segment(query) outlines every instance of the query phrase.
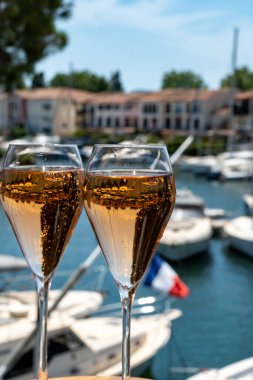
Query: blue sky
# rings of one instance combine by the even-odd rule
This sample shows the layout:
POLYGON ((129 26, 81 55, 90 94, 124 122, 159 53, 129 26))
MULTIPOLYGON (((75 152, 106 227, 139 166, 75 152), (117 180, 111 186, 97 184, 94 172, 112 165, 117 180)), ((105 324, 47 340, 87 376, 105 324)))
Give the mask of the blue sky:
POLYGON ((253 71, 253 0, 124 0, 74 0, 74 6, 72 16, 69 20, 56 24, 58 28, 65 31, 69 38, 69 44, 64 50, 51 56, 40 62, 37 66, 37 71, 44 71, 47 80, 51 79, 56 72, 69 72, 70 68, 77 70, 89 70, 95 73, 109 78, 112 72, 119 70, 125 90, 130 91, 142 89, 149 90, 158 90, 161 86, 163 74, 173 69, 178 70, 191 70, 201 75, 210 88, 218 88, 221 78, 231 71, 231 63, 233 31, 236 26, 239 30, 239 41, 237 55, 237 66, 247 65, 253 71))

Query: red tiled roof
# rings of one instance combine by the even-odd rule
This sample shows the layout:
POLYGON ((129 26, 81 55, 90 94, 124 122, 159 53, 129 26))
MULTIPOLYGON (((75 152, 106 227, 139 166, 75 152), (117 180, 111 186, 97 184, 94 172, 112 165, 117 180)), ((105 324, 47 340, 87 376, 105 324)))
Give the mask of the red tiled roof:
POLYGON ((117 92, 119 93, 100 93, 89 103, 96 104, 116 104, 133 103, 139 101, 143 96, 147 94, 148 93, 141 92, 125 93, 121 93, 117 92))
POLYGON ((253 89, 251 90, 250 90, 243 92, 237 93, 235 97, 236 100, 241 100, 252 99, 253 97, 253 89))
POLYGON ((220 93, 226 93, 229 91, 227 90, 207 90, 187 89, 167 89, 159 92, 155 92, 145 96, 142 100, 144 102, 180 102, 185 101, 183 102, 188 102, 196 100, 204 101, 209 99, 220 93))
POLYGON ((21 98, 26 99, 34 100, 53 99, 61 99, 70 98, 80 102, 84 102, 88 101, 96 96, 96 94, 76 89, 64 88, 60 88, 56 87, 54 88, 50 87, 48 88, 42 88, 30 89, 18 90, 14 92, 14 95, 16 95, 21 98))

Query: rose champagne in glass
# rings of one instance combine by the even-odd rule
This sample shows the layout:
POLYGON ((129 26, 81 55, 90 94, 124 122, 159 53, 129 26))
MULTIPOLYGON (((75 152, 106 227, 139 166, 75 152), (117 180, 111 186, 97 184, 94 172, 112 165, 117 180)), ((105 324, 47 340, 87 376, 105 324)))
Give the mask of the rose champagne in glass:
POLYGON ((84 205, 87 214, 97 238, 106 261, 119 290, 123 313, 122 369, 122 376, 123 380, 130 376, 130 337, 131 307, 137 287, 154 253, 158 243, 167 224, 173 209, 175 201, 175 184, 168 153, 165 145, 95 145, 88 164, 84 189, 84 205))
POLYGON ((39 301, 39 347, 37 380, 47 380, 48 376, 47 365, 47 309, 48 293, 53 275, 72 234, 81 212, 83 200, 83 188, 84 172, 81 159, 76 145, 46 145, 10 145, 4 161, 2 175, 1 199, 4 210, 8 218, 26 260, 32 271, 36 281, 39 301))

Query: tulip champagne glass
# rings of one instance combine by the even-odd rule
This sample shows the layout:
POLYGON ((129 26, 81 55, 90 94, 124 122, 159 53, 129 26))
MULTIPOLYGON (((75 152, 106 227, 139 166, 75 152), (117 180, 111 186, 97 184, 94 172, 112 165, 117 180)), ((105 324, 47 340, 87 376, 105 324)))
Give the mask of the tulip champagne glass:
POLYGON ((48 376, 47 365, 47 307, 48 293, 53 275, 67 245, 82 210, 84 172, 81 159, 76 145, 46 145, 10 145, 3 165, 2 176, 1 199, 3 207, 18 241, 25 258, 32 271, 36 281, 39 303, 39 330, 38 363, 37 380, 47 380, 48 376))
POLYGON ((119 290, 122 305, 123 317, 122 364, 122 376, 123 380, 130 376, 130 339, 131 307, 137 287, 150 261, 170 217, 174 206, 175 198, 175 184, 168 153, 164 145, 98 145, 94 146, 87 168, 84 190, 84 205, 87 214, 97 238, 106 261, 119 290))

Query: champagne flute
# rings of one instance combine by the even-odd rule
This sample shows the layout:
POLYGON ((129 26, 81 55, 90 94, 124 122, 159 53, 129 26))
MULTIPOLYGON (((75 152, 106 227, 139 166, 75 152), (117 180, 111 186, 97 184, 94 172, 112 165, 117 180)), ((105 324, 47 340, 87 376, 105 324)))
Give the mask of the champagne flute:
POLYGON ((2 173, 1 202, 26 260, 32 271, 37 285, 39 304, 39 336, 38 357, 37 380, 48 380, 47 361, 47 311, 48 295, 53 275, 67 245, 80 215, 82 209, 84 172, 78 149, 75 145, 55 145, 51 144, 35 145, 10 145, 4 161, 2 173))
POLYGON ((122 379, 130 378, 130 341, 131 307, 137 287, 150 261, 170 217, 175 203, 175 184, 169 157, 165 145, 98 145, 94 146, 87 168, 84 190, 84 205, 87 214, 97 238, 106 261, 119 290, 122 305, 123 319, 122 364, 122 379))

